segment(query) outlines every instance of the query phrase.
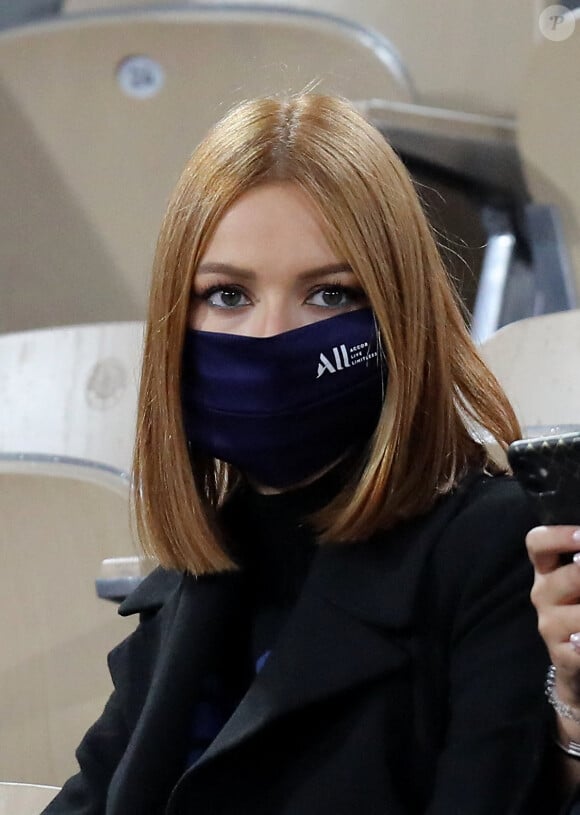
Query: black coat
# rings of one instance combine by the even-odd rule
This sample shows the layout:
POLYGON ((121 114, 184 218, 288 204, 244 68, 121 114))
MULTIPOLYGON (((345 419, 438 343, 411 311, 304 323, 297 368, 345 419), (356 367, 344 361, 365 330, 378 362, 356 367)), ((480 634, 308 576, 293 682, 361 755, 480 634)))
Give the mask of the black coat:
POLYGON ((524 534, 535 522, 516 486, 509 479, 476 475, 438 503, 430 513, 361 544, 322 548, 317 554, 300 597, 269 658, 230 720, 195 766, 182 775, 197 689, 228 627, 235 623, 243 577, 233 573, 199 578, 158 570, 123 603, 121 614, 141 613, 139 628, 109 655, 115 690, 102 715, 80 745, 77 755, 81 769, 45 811, 49 815, 326 815, 550 815, 538 794, 548 743, 543 683, 547 660, 528 595, 533 576, 524 547, 524 534))

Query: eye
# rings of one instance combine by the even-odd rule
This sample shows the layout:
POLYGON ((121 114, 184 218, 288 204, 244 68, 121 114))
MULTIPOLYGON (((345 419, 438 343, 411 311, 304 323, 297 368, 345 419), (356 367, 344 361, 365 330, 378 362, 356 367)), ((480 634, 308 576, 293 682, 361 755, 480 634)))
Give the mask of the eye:
POLYGON ((321 287, 311 293, 306 301, 307 304, 325 308, 345 308, 350 306, 362 304, 366 301, 366 297, 362 289, 333 284, 321 287))
POLYGON ((250 300, 241 288, 232 285, 224 286, 215 285, 197 295, 201 299, 205 301, 210 306, 223 309, 233 309, 248 305, 250 304, 250 300))

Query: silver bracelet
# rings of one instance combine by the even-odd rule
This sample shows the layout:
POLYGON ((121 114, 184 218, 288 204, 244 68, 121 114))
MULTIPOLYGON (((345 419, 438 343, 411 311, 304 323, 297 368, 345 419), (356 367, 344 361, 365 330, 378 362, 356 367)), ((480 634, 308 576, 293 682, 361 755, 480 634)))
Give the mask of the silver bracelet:
MULTIPOLYGON (((548 701, 560 717, 573 721, 576 724, 580 726, 580 710, 574 708, 560 700, 555 690, 556 674, 556 666, 550 665, 547 674, 545 684, 545 691, 548 701)), ((567 752, 570 752, 563 745, 559 745, 567 752)))
POLYGON ((568 756, 580 762, 580 743, 570 740, 565 744, 555 735, 554 740, 557 747, 568 756))

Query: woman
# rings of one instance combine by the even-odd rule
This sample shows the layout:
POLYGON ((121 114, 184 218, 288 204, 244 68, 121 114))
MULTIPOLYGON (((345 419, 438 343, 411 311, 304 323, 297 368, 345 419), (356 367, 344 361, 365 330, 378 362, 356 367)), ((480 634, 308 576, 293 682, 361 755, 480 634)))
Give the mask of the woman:
POLYGON ((141 614, 138 630, 109 655, 116 691, 77 751, 80 769, 45 813, 127 815, 153 813, 341 815, 352 812, 430 815, 549 812, 539 795, 548 754, 542 685, 547 660, 528 597, 532 577, 523 539, 535 522, 515 485, 497 469, 477 435, 486 430, 504 447, 521 433, 506 396, 475 351, 412 183, 386 141, 342 99, 304 94, 286 101, 264 99, 242 104, 221 121, 192 155, 170 203, 157 247, 143 365, 134 473, 136 513, 141 542, 162 566, 121 606, 121 614, 141 614))

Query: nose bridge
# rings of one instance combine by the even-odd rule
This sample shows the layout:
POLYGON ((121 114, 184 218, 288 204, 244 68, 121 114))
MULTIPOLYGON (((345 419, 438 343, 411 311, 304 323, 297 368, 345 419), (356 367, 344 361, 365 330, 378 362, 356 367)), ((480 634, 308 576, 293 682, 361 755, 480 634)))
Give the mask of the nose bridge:
POLYGON ((262 298, 258 305, 254 309, 254 319, 252 329, 253 336, 263 337, 272 336, 297 327, 297 317, 290 298, 283 291, 271 292, 268 296, 262 298))

